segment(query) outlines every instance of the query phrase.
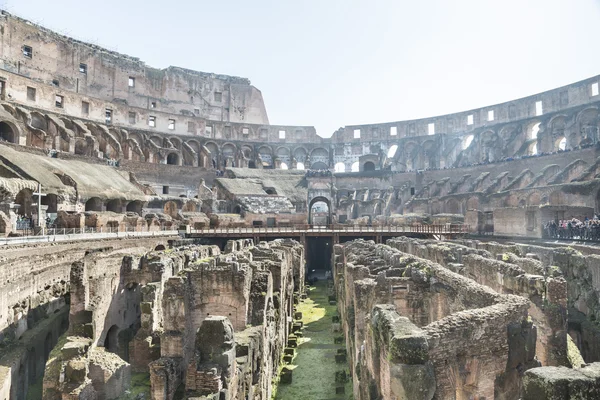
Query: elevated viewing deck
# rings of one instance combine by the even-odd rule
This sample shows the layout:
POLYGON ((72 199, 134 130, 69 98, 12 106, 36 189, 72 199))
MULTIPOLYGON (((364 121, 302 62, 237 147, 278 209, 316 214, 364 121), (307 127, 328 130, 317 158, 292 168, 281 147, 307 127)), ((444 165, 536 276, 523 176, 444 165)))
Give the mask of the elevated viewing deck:
POLYGON ((401 226, 371 226, 315 225, 298 225, 287 227, 267 227, 235 228, 229 227, 225 228, 191 229, 186 233, 186 237, 197 238, 215 238, 219 237, 228 238, 283 238, 333 236, 338 238, 342 236, 361 237, 371 236, 376 237, 395 236, 447 237, 467 234, 470 226, 464 225, 423 225, 401 226))

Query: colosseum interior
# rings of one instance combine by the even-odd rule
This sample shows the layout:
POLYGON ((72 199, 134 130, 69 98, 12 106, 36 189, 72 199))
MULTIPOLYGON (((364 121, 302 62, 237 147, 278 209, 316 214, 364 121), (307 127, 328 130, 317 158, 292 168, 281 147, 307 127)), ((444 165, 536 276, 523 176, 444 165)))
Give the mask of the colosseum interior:
POLYGON ((600 251, 594 244, 600 237, 600 76, 509 102, 431 118, 342 127, 329 138, 318 136, 314 127, 270 125, 261 91, 244 78, 171 67, 156 70, 136 58, 63 36, 3 11, 0 16, 0 260, 0 398, 62 400, 128 399, 143 400, 202 399, 517 400, 600 399, 600 251))

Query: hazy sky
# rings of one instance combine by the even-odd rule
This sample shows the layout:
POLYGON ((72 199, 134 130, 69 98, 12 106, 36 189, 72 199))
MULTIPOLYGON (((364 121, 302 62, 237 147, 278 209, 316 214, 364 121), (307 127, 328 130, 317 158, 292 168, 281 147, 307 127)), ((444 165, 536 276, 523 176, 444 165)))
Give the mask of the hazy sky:
POLYGON ((600 0, 373 0, 365 1, 343 0, 235 0, 170 0, 0 0, 1 8, 65 34, 137 57, 154 67, 178 66, 203 71, 247 77, 262 91, 271 124, 314 125, 321 136, 329 136, 342 125, 384 122, 439 115, 493 104, 536 93, 600 74, 600 0))

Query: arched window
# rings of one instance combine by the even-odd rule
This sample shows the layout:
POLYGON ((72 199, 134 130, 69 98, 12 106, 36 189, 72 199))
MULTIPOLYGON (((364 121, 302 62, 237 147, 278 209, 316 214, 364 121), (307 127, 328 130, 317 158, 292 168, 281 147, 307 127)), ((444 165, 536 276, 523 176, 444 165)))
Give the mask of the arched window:
POLYGON ((558 149, 564 151, 566 148, 566 138, 563 137, 559 142, 558 145, 558 149))
POLYGON ((353 163, 351 167, 351 172, 359 172, 360 165, 358 161, 357 161, 353 163))
POLYGON ((178 155, 174 153, 170 153, 167 157, 166 163, 170 165, 178 165, 179 163, 179 159, 178 155))
POLYGON ((0 122, 0 140, 6 141, 11 143, 15 143, 17 142, 15 133, 11 127, 10 125, 5 122, 0 122))
POLYGON ((296 169, 299 170, 304 170, 305 168, 304 163, 300 162, 298 162, 297 165, 296 169))
POLYGON ((363 165, 363 171, 374 171, 375 169, 375 164, 373 162, 369 161, 363 165))
POLYGON ((468 135, 463 142, 463 150, 469 148, 474 138, 474 136, 472 135, 468 135))
POLYGON ((335 164, 334 171, 338 173, 342 173, 345 172, 345 164, 343 162, 339 162, 335 164))
POLYGON ((538 122, 532 126, 530 133, 530 139, 537 139, 537 136, 540 129, 540 123, 538 122))
POLYGON ((280 165, 280 169, 284 170, 288 170, 288 165, 284 162, 283 161, 280 165))
POLYGON ((85 211, 102 211, 102 207, 103 203, 101 199, 97 197, 93 197, 88 200, 85 204, 85 211))
POLYGON ((538 153, 537 142, 533 144, 530 149, 530 155, 537 155, 538 153))
POLYGON ((398 146, 396 145, 394 145, 389 148, 387 155, 388 158, 391 158, 395 156, 398 146))

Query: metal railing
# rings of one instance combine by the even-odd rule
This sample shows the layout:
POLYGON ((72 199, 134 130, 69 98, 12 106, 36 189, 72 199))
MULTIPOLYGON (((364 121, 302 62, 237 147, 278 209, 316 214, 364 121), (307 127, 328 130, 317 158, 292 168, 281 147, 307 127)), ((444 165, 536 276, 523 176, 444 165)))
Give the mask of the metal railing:
POLYGON ((456 225, 448 224, 396 226, 353 226, 336 224, 334 225, 300 225, 269 227, 227 227, 221 228, 217 227, 197 229, 189 229, 188 233, 197 234, 213 235, 224 234, 254 234, 299 233, 377 233, 385 234, 410 233, 437 234, 464 234, 469 232, 469 225, 456 225))
POLYGON ((0 238, 0 245, 39 242, 45 242, 98 239, 113 238, 127 238, 140 237, 163 236, 172 236, 180 234, 176 227, 161 226, 150 229, 143 227, 139 229, 132 227, 125 228, 110 227, 94 228, 90 227, 80 228, 45 228, 25 229, 16 231, 17 236, 4 238, 0 238))

